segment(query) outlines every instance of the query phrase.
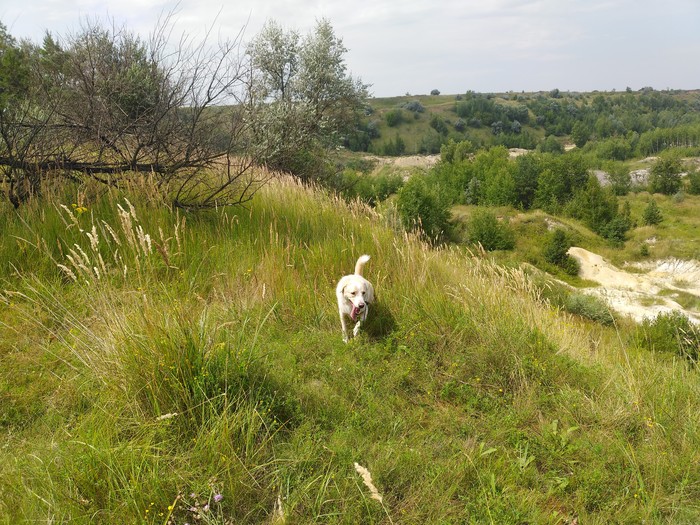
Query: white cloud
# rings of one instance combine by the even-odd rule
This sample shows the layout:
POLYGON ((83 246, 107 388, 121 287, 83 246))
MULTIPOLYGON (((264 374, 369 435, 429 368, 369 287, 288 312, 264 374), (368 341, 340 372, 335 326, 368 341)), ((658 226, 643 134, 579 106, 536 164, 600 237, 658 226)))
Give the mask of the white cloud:
POLYGON ((27 0, 0 7, 0 17, 14 35, 39 41, 45 28, 59 34, 76 27, 81 19, 89 15, 102 18, 109 15, 141 35, 150 32, 159 16, 176 7, 174 35, 184 31, 197 38, 214 25, 214 35, 235 37, 247 23, 245 38, 251 39, 269 17, 285 26, 308 32, 318 18, 327 17, 348 48, 347 62, 351 71, 373 85, 376 96, 398 95, 407 92, 424 93, 435 87, 445 92, 553 89, 588 90, 644 86, 690 88, 700 88, 700 74, 693 64, 700 42, 696 26, 700 16, 700 3, 695 0, 585 0, 445 0, 438 4, 424 0, 360 0, 352 2, 345 0, 242 0, 224 5, 223 0, 182 0, 179 4, 164 0, 123 0, 118 3, 93 0, 27 0))

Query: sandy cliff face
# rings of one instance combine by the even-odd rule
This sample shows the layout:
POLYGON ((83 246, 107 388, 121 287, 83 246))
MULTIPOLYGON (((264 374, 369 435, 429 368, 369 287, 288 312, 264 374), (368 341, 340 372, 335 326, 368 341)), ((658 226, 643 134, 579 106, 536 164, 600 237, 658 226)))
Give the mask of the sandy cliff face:
POLYGON ((635 266, 636 273, 627 272, 616 267, 604 260, 601 256, 578 247, 572 247, 569 251, 570 255, 579 261, 581 269, 579 274, 582 278, 599 283, 599 287, 581 290, 604 299, 612 309, 623 315, 628 315, 637 321, 654 317, 660 313, 675 310, 683 312, 694 322, 700 323, 700 313, 686 310, 674 300, 674 294, 684 293, 700 297, 700 262, 669 259, 635 266))

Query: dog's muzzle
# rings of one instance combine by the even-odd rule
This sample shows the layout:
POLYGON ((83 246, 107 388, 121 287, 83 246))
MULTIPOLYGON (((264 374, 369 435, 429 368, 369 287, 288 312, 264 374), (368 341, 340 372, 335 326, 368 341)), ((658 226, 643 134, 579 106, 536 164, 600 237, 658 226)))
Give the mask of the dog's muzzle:
POLYGON ((360 314, 366 305, 362 304, 358 306, 353 305, 353 307, 350 316, 353 321, 357 321, 357 319, 360 314))

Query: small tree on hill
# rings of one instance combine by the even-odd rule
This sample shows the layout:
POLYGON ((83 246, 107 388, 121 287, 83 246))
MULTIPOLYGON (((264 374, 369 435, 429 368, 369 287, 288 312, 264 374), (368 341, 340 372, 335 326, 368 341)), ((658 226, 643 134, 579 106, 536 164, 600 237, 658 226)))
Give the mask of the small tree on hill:
POLYGON ((663 220, 663 216, 655 200, 651 199, 643 212, 642 219, 645 225, 656 225, 660 224, 663 220))
POLYGON ((495 214, 491 210, 478 209, 467 223, 468 241, 474 244, 480 244, 486 251, 501 250, 512 250, 515 246, 515 235, 506 222, 499 221, 495 214))
POLYGON ((571 246, 571 242, 563 229, 556 229, 545 243, 543 250, 543 256, 546 261, 563 269, 567 273, 571 275, 578 275, 579 267, 578 261, 569 255, 568 251, 571 246))
POLYGON ((680 160, 674 157, 662 157, 653 165, 650 172, 649 189, 650 193, 661 193, 667 195, 672 195, 678 192, 682 186, 682 181, 681 177, 682 167, 680 160))

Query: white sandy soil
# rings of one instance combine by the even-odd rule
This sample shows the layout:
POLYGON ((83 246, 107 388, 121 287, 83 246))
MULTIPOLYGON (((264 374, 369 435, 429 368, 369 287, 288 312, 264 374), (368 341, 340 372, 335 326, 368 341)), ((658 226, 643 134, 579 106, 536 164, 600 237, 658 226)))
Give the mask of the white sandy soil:
POLYGON ((578 260, 581 268, 578 276, 599 283, 599 287, 583 289, 582 292, 597 296, 606 301, 611 309, 623 315, 629 316, 638 321, 675 310, 682 312, 695 322, 700 324, 700 316, 698 312, 686 310, 679 304, 673 300, 675 294, 682 292, 700 297, 700 262, 669 259, 635 266, 638 273, 630 273, 615 267, 598 255, 578 247, 572 247, 569 251, 570 255, 578 260), (657 295, 662 291, 667 291, 664 296, 657 295))

